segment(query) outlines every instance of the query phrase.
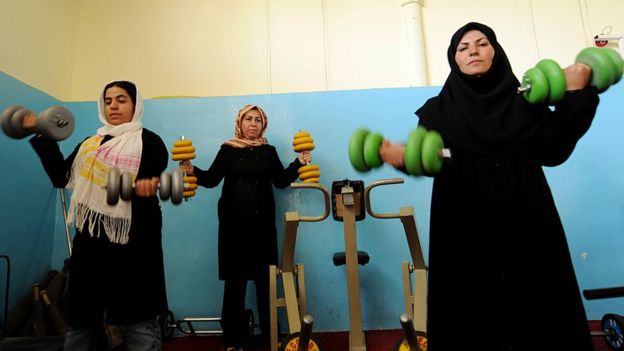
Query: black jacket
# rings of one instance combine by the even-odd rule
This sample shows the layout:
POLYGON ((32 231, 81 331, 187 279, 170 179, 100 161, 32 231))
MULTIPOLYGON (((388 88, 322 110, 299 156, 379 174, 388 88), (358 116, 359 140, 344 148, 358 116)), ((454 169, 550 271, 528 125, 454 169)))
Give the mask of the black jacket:
POLYGON ((196 167, 193 171, 198 179, 198 184, 205 187, 215 187, 224 179, 222 192, 218 205, 219 231, 219 279, 253 279, 261 274, 265 274, 268 265, 277 264, 277 238, 275 220, 275 205, 272 186, 279 188, 285 188, 297 178, 300 163, 296 158, 285 170, 274 147, 267 144, 257 147, 237 148, 227 145, 222 145, 211 167, 206 172, 196 167))
POLYGON ((593 118, 598 100, 594 88, 587 88, 581 91, 568 92, 555 111, 543 114, 539 133, 521 149, 503 154, 474 152, 451 142, 445 145, 451 149, 452 157, 434 181, 431 206, 429 254, 429 281, 428 328, 431 344, 437 350, 457 349, 466 342, 462 333, 458 338, 448 336, 449 316, 463 333, 470 334, 485 327, 488 331, 487 343, 482 343, 483 349, 501 350, 507 347, 523 350, 532 349, 533 334, 565 335, 565 338, 545 338, 539 349, 556 349, 593 350, 587 321, 563 227, 542 167, 562 164, 572 153, 578 140, 587 130, 593 118))
MULTIPOLYGON (((105 234, 95 238, 90 236, 85 225, 85 230, 77 232, 73 240, 73 250, 70 264, 68 292, 69 296, 69 325, 76 327, 84 327, 100 324, 105 310, 108 323, 117 324, 134 323, 152 318, 168 309, 165 285, 162 243, 162 214, 157 197, 142 198, 132 195, 132 216, 129 242, 125 245, 111 244, 105 234)), ((55 187, 64 187, 68 183, 72 164, 81 144, 79 144, 68 158, 64 159, 57 143, 42 137, 33 137, 31 143, 41 160, 45 170, 55 187)), ((166 147, 159 136, 144 128, 142 134, 143 147, 137 179, 157 177, 167 168, 168 156, 166 147)), ((110 139, 104 138, 103 143, 110 139)))

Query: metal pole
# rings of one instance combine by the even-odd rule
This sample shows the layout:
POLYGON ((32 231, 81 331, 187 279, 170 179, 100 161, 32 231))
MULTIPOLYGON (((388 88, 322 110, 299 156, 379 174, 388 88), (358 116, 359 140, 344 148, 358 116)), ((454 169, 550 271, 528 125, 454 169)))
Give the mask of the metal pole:
POLYGON ((3 317, 4 319, 2 324, 3 328, 7 328, 8 312, 8 301, 10 290, 9 291, 10 285, 10 261, 9 256, 5 255, 0 255, 0 258, 5 258, 7 267, 6 272, 6 286, 5 295, 4 312, 3 317))
POLYGON ((67 212, 66 201, 65 197, 64 188, 60 188, 59 190, 61 202, 63 218, 64 222, 68 251, 69 256, 71 257, 72 253, 72 246, 70 233, 69 228, 67 221, 67 212))

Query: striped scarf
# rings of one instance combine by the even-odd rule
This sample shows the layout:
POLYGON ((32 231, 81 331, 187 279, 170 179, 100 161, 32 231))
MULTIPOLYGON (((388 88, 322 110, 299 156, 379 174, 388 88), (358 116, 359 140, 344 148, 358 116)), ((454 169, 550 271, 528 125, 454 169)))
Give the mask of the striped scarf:
POLYGON ((101 94, 98 103, 99 114, 104 126, 97 130, 97 134, 86 139, 81 145, 73 163, 70 180, 68 186, 72 191, 68 220, 70 224, 75 222, 76 228, 81 231, 88 225, 87 229, 92 237, 100 237, 102 227, 111 243, 125 244, 128 242, 132 215, 131 201, 120 201, 115 205, 111 206, 106 203, 106 183, 110 169, 115 166, 122 172, 128 172, 132 174, 133 182, 136 178, 141 161, 142 147, 142 128, 143 102, 137 87, 137 92, 134 116, 130 122, 115 126, 108 123, 104 113, 104 107, 103 94, 101 94), (102 145, 102 141, 107 134, 113 137, 102 145))

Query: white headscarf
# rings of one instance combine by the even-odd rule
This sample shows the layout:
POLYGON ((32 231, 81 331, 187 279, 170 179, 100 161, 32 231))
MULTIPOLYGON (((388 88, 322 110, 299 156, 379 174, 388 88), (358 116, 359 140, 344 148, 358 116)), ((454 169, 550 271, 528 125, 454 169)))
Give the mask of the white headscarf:
POLYGON ((106 203, 106 183, 109 171, 113 167, 117 167, 122 172, 130 172, 134 181, 137 175, 140 164, 142 151, 142 132, 143 100, 136 83, 130 82, 136 87, 135 109, 132 121, 118 125, 112 125, 107 121, 104 109, 104 90, 98 98, 98 105, 99 119, 104 125, 97 130, 97 134, 85 140, 82 144, 73 162, 71 176, 68 186, 72 191, 68 221, 71 223, 75 220, 76 229, 82 231, 86 223, 91 236, 99 237, 101 225, 109 239, 113 243, 125 244, 128 242, 132 214, 131 201, 120 201, 115 205, 111 206, 106 203), (113 136, 106 143, 102 144, 105 135, 113 136))

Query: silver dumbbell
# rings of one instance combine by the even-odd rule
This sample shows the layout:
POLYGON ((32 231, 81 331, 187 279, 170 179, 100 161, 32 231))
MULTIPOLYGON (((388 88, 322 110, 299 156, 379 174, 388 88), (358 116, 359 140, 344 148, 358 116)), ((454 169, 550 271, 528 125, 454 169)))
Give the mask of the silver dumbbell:
POLYGON ((25 129, 23 126, 23 121, 25 117, 34 113, 22 106, 14 105, 5 109, 0 118, 0 122, 2 129, 7 136, 16 139, 21 139, 35 133, 39 133, 52 140, 58 141, 66 139, 72 134, 75 125, 72 113, 66 108, 59 106, 53 106, 43 111, 36 120, 36 126, 32 129, 25 129))
MULTIPOLYGON (((107 204, 114 205, 118 202, 120 198, 125 201, 130 200, 134 186, 131 173, 126 172, 122 172, 117 168, 111 168, 108 174, 106 186, 107 196, 107 204)), ((165 171, 161 173, 159 184, 159 196, 161 200, 167 200, 171 197, 171 202, 176 205, 180 204, 183 200, 184 184, 183 174, 179 169, 175 169, 170 173, 165 171)))

